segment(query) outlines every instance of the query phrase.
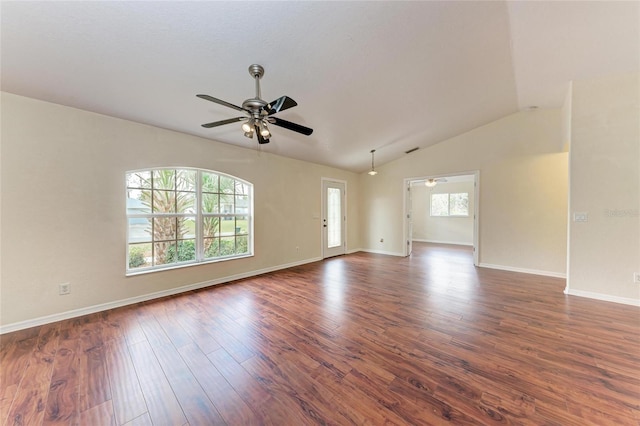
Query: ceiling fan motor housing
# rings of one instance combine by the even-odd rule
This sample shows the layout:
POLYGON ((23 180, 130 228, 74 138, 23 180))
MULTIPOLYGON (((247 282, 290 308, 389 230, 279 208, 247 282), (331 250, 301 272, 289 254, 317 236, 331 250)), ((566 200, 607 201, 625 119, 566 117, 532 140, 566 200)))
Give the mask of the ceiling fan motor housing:
POLYGON ((264 100, 256 98, 252 98, 245 100, 242 105, 243 109, 250 110, 255 113, 257 112, 259 114, 260 110, 266 106, 268 104, 264 100))

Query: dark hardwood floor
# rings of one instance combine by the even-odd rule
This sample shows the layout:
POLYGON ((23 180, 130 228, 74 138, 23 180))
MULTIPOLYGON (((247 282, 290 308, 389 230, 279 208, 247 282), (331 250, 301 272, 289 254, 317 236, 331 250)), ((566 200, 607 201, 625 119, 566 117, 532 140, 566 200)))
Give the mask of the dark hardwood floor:
POLYGON ((8 334, 1 338, 0 419, 6 425, 306 425, 310 424, 363 425, 467 425, 640 425, 640 308, 563 295, 564 280, 474 267, 468 248, 415 243, 415 253, 409 258, 357 253, 181 295, 8 334))

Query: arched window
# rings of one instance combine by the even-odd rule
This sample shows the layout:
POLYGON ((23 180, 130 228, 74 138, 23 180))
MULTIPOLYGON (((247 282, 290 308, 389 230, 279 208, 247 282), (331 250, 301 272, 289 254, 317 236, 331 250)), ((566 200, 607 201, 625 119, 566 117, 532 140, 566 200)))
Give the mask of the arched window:
POLYGON ((252 223, 253 205, 253 185, 241 179, 215 171, 196 169, 159 168, 126 173, 127 241, 127 275, 200 263, 245 257, 253 255, 252 223))

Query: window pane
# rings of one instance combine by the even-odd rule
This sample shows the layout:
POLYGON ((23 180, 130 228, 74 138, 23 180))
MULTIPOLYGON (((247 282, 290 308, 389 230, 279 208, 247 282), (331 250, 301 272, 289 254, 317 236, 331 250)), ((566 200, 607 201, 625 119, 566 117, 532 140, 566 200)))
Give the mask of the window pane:
POLYGON ((151 213, 151 191, 147 190, 135 189, 127 189, 127 214, 146 214, 151 213))
POLYGON ((219 238, 204 238, 204 252, 205 258, 213 258, 219 256, 219 238))
POLYGON ((448 212, 449 208, 448 204, 449 202, 449 194, 431 194, 431 216, 448 216, 448 212))
POLYGON ((153 219, 153 237, 154 241, 176 240, 177 221, 177 217, 157 217, 153 219))
POLYGON ((241 235, 246 234, 248 234, 248 217, 244 216, 239 216, 235 218, 235 233, 236 235, 241 234, 241 235))
POLYGON ((468 193, 451 193, 450 196, 450 215, 463 216, 469 216, 468 201, 468 193))
POLYGON ((186 262, 195 260, 195 240, 184 240, 179 242, 170 244, 167 250, 167 263, 186 262))
POLYGON ((219 213, 219 208, 218 204, 219 200, 219 194, 210 194, 202 193, 202 213, 219 213))
POLYGON ((176 262, 175 261, 175 256, 171 255, 172 251, 174 254, 176 249, 175 246, 176 246, 175 242, 155 242, 154 245, 154 265, 162 265, 176 262))
POLYGON ((153 213, 175 213, 175 191, 164 191, 153 190, 153 213))
POLYGON ((235 212, 233 213, 240 214, 245 214, 249 213, 249 199, 247 195, 236 195, 235 198, 235 212))
POLYGON ((236 234, 235 233, 235 218, 233 217, 221 217, 220 220, 220 231, 221 235, 227 236, 236 234))
POLYGON ((176 201, 177 201, 176 205, 178 213, 195 213, 195 200, 196 194, 191 192, 177 192, 176 201))
POLYGON ((235 181, 235 194, 238 195, 244 195, 248 196, 249 192, 249 186, 239 181, 235 181))
POLYGON ((235 237, 231 236, 233 237, 221 237, 220 240, 220 256, 224 256, 233 255, 235 252, 235 237))
POLYGON ((129 244, 129 268, 141 268, 146 267, 151 265, 151 244, 129 244))
POLYGON ((203 220, 203 237, 210 237, 219 236, 220 231, 219 228, 220 217, 204 217, 203 220))
POLYGON ((178 237, 180 239, 190 239, 195 238, 195 224, 196 220, 195 217, 178 218, 178 224, 179 228, 178 237))
POLYGON ((224 195, 220 195, 220 213, 227 214, 233 214, 234 212, 234 197, 233 195, 229 195, 223 194, 224 195))
POLYGON ((202 192, 213 192, 218 193, 218 175, 209 173, 202 172, 202 192))
POLYGON ((236 239, 236 254, 245 254, 249 252, 248 245, 248 236, 237 236, 236 239))
POLYGON ((175 189, 175 170, 169 170, 164 169, 160 170, 153 170, 153 189, 166 189, 171 190, 175 189))
POLYGON ((196 176, 196 172, 191 170, 177 170, 176 176, 177 182, 176 189, 180 191, 188 191, 195 192, 196 176))
POLYGON ((226 176, 219 176, 220 188, 220 193, 234 194, 235 180, 226 176))
POLYGON ((151 233, 151 223, 150 219, 146 218, 128 218, 128 243, 152 242, 151 233))
POLYGON ((341 238, 342 232, 341 234, 342 215, 340 189, 336 188, 327 188, 327 202, 328 206, 327 215, 328 213, 327 222, 327 244, 328 248, 337 247, 342 244, 341 238))
POLYGON ((141 172, 135 172, 127 174, 127 188, 136 188, 147 189, 151 188, 151 171, 143 171, 141 172))

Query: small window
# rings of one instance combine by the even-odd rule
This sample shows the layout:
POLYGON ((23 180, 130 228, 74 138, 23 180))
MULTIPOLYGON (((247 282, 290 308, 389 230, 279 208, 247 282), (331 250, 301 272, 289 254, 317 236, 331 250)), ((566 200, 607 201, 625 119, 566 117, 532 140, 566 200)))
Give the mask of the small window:
POLYGON ((252 197, 253 185, 235 177, 208 170, 165 168, 132 172, 126 174, 127 230, 127 274, 158 270, 218 260, 225 260, 252 255, 252 197))
POLYGON ((431 195, 431 216, 442 217, 469 217, 469 193, 437 193, 431 195))

